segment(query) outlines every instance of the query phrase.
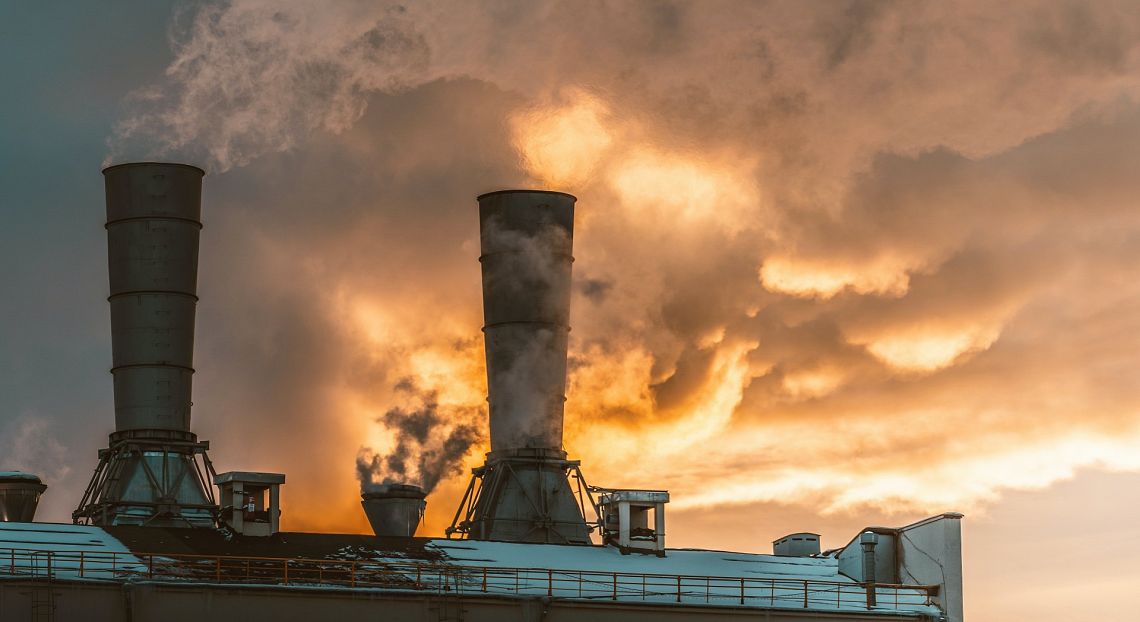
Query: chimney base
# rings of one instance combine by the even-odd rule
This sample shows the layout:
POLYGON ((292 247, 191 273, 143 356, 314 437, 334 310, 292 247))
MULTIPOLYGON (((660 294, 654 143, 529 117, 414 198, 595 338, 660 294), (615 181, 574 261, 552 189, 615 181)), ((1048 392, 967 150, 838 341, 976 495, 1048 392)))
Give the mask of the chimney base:
POLYGON ((457 533, 468 539, 528 543, 577 544, 590 545, 590 528, 584 517, 584 504, 588 488, 579 468, 580 462, 566 459, 566 453, 555 449, 513 449, 488 453, 485 465, 473 470, 473 476, 452 524, 446 531, 448 538, 457 533), (570 477, 577 481, 577 493, 571 488, 570 477))
POLYGON ((109 448, 99 451, 100 461, 79 505, 73 513, 73 523, 102 526, 135 525, 162 527, 216 527, 219 509, 210 483, 216 475, 207 455, 208 441, 199 441, 191 434, 184 440, 171 440, 123 438, 120 432, 112 435, 109 448))

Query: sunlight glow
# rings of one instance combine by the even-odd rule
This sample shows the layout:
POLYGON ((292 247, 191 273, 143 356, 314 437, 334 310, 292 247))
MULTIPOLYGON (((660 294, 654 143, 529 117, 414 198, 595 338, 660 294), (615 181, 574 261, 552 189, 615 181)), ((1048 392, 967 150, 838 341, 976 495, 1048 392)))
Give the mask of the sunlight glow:
POLYGON ((909 288, 908 266, 902 262, 882 259, 864 264, 830 264, 777 257, 771 257, 764 261, 759 274, 762 285, 770 291, 801 297, 830 298, 847 288, 858 294, 874 294, 895 297, 902 297, 909 288))
POLYGON ((950 366, 962 355, 987 349, 994 343, 1000 334, 1000 329, 986 326, 972 326, 964 329, 950 330, 946 329, 890 335, 870 340, 866 345, 867 350, 878 359, 900 371, 931 372, 950 366))
POLYGON ((531 175, 552 189, 573 190, 589 181, 600 161, 613 142, 612 132, 603 124, 609 110, 601 100, 583 90, 570 90, 565 93, 566 103, 554 106, 540 106, 522 111, 512 117, 510 123, 513 144, 521 155, 524 167, 531 175))

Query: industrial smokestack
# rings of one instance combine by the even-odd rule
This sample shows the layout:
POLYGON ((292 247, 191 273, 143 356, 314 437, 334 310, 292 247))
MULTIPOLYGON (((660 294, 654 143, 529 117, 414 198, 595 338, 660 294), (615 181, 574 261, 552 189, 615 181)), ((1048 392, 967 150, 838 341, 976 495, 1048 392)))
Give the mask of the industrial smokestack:
POLYGON ((211 486, 212 468, 204 455, 209 443, 201 442, 190 431, 193 349, 202 181, 204 170, 184 164, 132 163, 105 168, 106 205, 116 431, 110 436, 110 448, 100 453, 100 464, 74 518, 99 524, 148 524, 170 526, 212 526, 216 512, 211 486))
POLYGON ((582 481, 576 460, 570 462, 562 448, 575 196, 549 191, 507 190, 479 196, 480 233, 491 450, 485 465, 475 470, 473 479, 448 534, 460 532, 473 539, 524 542, 589 544, 589 534, 580 500, 570 488, 569 474, 574 473, 580 486, 582 481))
POLYGON ((199 243, 202 170, 188 165, 142 163, 115 166, 105 169, 108 248, 116 431, 136 437, 179 438, 190 431, 191 397, 198 252, 199 243))
POLYGON ((527 448, 561 450, 565 395, 575 196, 556 192, 506 190, 479 196, 482 276, 485 324, 484 328, 489 394, 491 451, 527 448))
POLYGON ((0 522, 33 522, 40 496, 47 488, 38 477, 32 474, 16 471, 0 472, 0 522))
POLYGON ((362 506, 375 535, 390 537, 413 537, 422 521, 426 505, 426 492, 418 486, 407 484, 384 484, 371 487, 369 491, 362 494, 362 506))

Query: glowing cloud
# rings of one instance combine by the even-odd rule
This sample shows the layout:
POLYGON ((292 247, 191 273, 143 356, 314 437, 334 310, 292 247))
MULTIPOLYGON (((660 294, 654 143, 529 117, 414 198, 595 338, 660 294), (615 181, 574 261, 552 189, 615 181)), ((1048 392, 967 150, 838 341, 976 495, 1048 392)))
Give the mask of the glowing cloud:
POLYGON ((534 177, 542 181, 547 187, 559 189, 573 189, 584 184, 589 180, 613 141, 611 130, 603 123, 609 112, 607 106, 598 98, 582 90, 571 90, 566 93, 566 102, 562 104, 536 106, 517 113, 510 120, 512 142, 521 155, 524 168, 534 177))
POLYGON ((737 163, 738 169, 711 159, 682 154, 642 149, 631 152, 612 167, 609 180, 621 203, 637 214, 655 217, 670 217, 690 222, 699 221, 718 223, 732 230, 740 227, 739 216, 742 211, 757 209, 758 193, 749 175, 752 167, 750 162, 737 163))
POLYGON ((828 368, 811 369, 792 372, 785 375, 782 380, 783 387, 790 395, 796 398, 812 398, 821 397, 833 392, 843 384, 847 376, 840 370, 828 367, 828 368))
POLYGON ((914 372, 932 372, 953 365, 963 354, 984 350, 991 346, 1000 334, 1000 328, 988 326, 970 326, 965 328, 921 330, 899 334, 888 335, 869 340, 865 345, 868 351, 878 359, 899 370, 914 372))
POLYGON ((847 288, 858 294, 875 294, 896 297, 904 295, 909 287, 908 265, 904 262, 882 259, 862 264, 819 262, 789 259, 781 257, 772 257, 764 261, 759 274, 762 285, 770 291, 801 297, 830 298, 847 288))

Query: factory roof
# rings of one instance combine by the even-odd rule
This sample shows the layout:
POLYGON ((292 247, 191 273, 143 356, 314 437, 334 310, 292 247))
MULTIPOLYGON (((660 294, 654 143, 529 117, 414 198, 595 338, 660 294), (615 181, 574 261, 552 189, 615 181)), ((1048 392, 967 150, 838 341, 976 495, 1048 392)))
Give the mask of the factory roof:
MULTIPOLYGON (((846 611, 867 610, 865 587, 840 573, 837 559, 830 557, 793 557, 694 549, 669 549, 665 558, 637 554, 623 555, 613 547, 528 544, 418 538, 387 538, 350 534, 279 533, 269 537, 245 537, 218 530, 134 527, 97 527, 42 523, 0 523, 0 562, 0 576, 39 576, 47 566, 55 579, 100 580, 150 579, 349 589, 447 591, 472 595, 523 596, 602 600, 846 611)), ((879 586, 877 612, 907 615, 930 615, 939 613, 923 586, 879 586)))

